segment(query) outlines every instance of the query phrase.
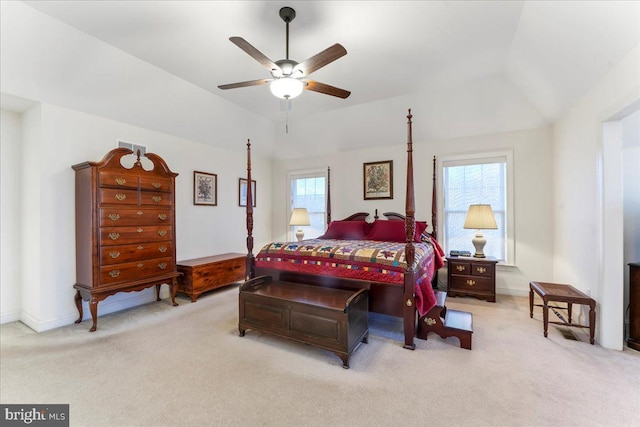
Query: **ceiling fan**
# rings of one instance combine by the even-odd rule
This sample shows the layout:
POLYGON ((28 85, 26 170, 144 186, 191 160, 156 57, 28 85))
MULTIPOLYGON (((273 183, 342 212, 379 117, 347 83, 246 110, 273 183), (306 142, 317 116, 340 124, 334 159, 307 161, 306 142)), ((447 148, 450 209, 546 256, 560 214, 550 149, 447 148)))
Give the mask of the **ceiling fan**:
POLYGON ((270 83, 271 92, 277 97, 287 100, 297 97, 304 89, 345 99, 352 93, 346 90, 305 78, 312 73, 347 54, 346 48, 337 43, 317 54, 300 63, 289 59, 289 24, 296 16, 295 10, 289 7, 284 7, 279 10, 279 15, 286 24, 286 58, 274 62, 241 37, 230 37, 230 41, 236 45, 269 70, 271 74, 272 79, 261 79, 222 85, 217 86, 222 90, 261 85, 270 83))

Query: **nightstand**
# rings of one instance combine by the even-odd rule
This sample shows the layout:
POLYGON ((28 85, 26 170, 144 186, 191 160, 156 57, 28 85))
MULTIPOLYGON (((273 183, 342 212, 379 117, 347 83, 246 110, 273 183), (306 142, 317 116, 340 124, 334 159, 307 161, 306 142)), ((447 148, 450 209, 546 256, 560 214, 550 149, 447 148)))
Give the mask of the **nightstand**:
POLYGON ((497 259, 490 257, 485 258, 463 257, 446 257, 447 261, 447 276, 448 296, 471 296, 491 302, 496 302, 495 281, 495 274, 497 259))

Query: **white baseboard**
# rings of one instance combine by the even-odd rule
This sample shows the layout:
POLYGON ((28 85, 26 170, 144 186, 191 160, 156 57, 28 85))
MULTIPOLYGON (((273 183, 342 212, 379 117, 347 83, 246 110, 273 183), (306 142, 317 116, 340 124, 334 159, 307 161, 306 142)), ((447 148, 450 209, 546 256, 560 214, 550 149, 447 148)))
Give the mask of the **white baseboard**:
MULTIPOLYGON (((114 295, 100 302, 98 306, 98 316, 116 312, 148 303, 156 300, 155 287, 152 287, 139 292, 123 293, 114 295)), ((54 319, 42 320, 36 318, 30 314, 23 311, 6 321, 20 321, 30 328, 37 332, 42 332, 71 324, 77 320, 78 316, 77 310, 54 319)), ((82 301, 83 309, 83 320, 91 319, 91 316, 88 302, 82 301)), ((160 298, 168 298, 170 293, 167 289, 161 289, 160 298)), ((1 323, 6 323, 3 318, 1 323)))
POLYGON ((20 312, 18 311, 12 311, 14 312, 4 313, 0 314, 0 324, 3 324, 20 320, 20 312))

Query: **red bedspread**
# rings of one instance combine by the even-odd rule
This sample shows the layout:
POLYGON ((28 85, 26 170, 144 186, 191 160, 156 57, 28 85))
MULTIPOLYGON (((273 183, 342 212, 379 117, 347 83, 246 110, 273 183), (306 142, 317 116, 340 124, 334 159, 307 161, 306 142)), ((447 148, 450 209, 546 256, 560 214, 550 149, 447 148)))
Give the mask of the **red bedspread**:
MULTIPOLYGON (((256 257, 256 267, 364 280, 403 285, 405 271, 407 267, 405 257, 405 243, 388 242, 365 240, 332 240, 312 239, 299 242, 279 242, 271 243, 263 247, 256 257)), ((415 251, 415 260, 413 265, 416 279, 416 308, 421 316, 425 314, 435 305, 436 301, 431 282, 434 272, 444 265, 440 248, 429 243, 414 243, 415 251)))

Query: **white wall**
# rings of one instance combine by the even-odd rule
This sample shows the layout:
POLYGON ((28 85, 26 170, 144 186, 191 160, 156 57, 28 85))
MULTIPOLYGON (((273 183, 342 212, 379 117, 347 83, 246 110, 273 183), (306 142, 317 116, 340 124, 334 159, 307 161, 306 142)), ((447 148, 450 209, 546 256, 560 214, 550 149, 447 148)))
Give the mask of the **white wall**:
MULTIPOLYGON (((515 267, 501 267, 497 277, 497 290, 498 294, 527 295, 529 280, 550 280, 552 276, 552 203, 551 134, 549 128, 536 129, 440 141, 414 142, 414 172, 416 211, 416 219, 431 222, 432 157, 478 151, 512 150, 514 154, 516 262, 515 267)), ((380 216, 387 211, 404 212, 406 187, 406 144, 351 151, 325 156, 292 160, 281 160, 273 162, 273 237, 278 240, 285 239, 287 230, 286 217, 287 201, 286 197, 287 171, 313 169, 331 167, 331 185, 332 219, 339 219, 358 211, 365 211, 371 214, 377 209, 380 216), (394 200, 363 200, 363 189, 362 174, 363 162, 393 160, 394 170, 394 200)), ((398 134, 398 139, 406 139, 406 128, 398 134)), ((420 124, 420 116, 414 116, 414 128, 420 124)), ((446 281, 446 274, 440 274, 439 281, 446 281)), ((442 200, 441 190, 438 197, 442 200)))
POLYGON ((609 192, 623 192, 616 188, 622 181, 622 154, 613 150, 611 162, 607 168, 603 168, 603 123, 640 98, 640 46, 636 46, 617 64, 613 65, 607 75, 560 120, 555 124, 553 133, 554 215, 554 281, 562 283, 570 283, 579 289, 590 292, 598 303, 598 323, 596 327, 596 340, 605 348, 622 349, 623 340, 622 259, 614 267, 619 270, 619 278, 606 277, 609 273, 605 273, 606 254, 603 249, 608 245, 622 249, 622 241, 608 242, 610 238, 619 239, 611 233, 607 235, 607 227, 621 225, 623 217, 612 210, 617 209, 623 200, 604 203, 609 192), (614 219, 604 223, 611 214, 614 219))
MULTIPOLYGON (((624 298, 625 316, 629 301, 629 269, 628 264, 634 262, 640 262, 640 109, 634 113, 622 120, 623 142, 623 201, 624 219, 623 223, 624 231, 624 250, 623 261, 625 265, 624 272, 624 298)), ((624 324, 629 324, 627 317, 624 324)))
POLYGON ((10 285, 20 283, 20 269, 15 268, 21 258, 21 243, 20 234, 21 210, 15 207, 20 206, 20 173, 22 138, 22 115, 15 113, 1 110, 0 123, 0 168, 2 172, 0 176, 0 234, 2 238, 0 242, 0 323, 18 320, 21 306, 21 295, 18 287, 10 285))
MULTIPOLYGON (((21 294, 20 319, 36 332, 71 323, 78 317, 74 302, 75 264, 74 172, 71 165, 89 160, 98 161, 110 150, 116 147, 117 140, 124 140, 147 146, 147 151, 159 154, 173 171, 180 174, 176 179, 177 259, 181 260, 226 252, 246 253, 245 239, 246 235, 244 209, 238 206, 238 179, 246 175, 246 154, 244 150, 231 151, 189 141, 164 134, 52 105, 44 104, 32 108, 23 115, 24 130, 21 137, 5 138, 5 116, 15 118, 14 114, 3 111, 2 122, 3 135, 2 152, 23 153, 12 155, 17 164, 14 169, 2 167, 1 182, 23 182, 21 204, 11 204, 11 193, 2 192, 1 204, 5 219, 20 217, 22 222, 21 233, 5 233, 5 223, 2 229, 2 247, 22 247, 20 258, 7 269, 10 259, 2 251, 2 319, 15 320, 15 296, 21 294), (194 169, 218 174, 218 206, 193 206, 193 173, 194 169), (4 294, 12 296, 13 303, 5 307, 4 294), (16 179, 15 168, 19 168, 20 179, 16 179)), ((253 154, 253 178, 257 180, 258 190, 254 236, 258 245, 270 240, 270 215, 259 216, 260 212, 269 213, 271 202, 268 191, 259 191, 270 187, 270 161, 253 154)), ((137 293, 116 294, 99 304, 99 315, 154 300, 153 289, 137 293)), ((15 131, 16 125, 11 125, 6 131, 15 131)), ((244 148, 246 140, 237 142, 244 148)), ((85 318, 91 317, 87 308, 85 318)))

